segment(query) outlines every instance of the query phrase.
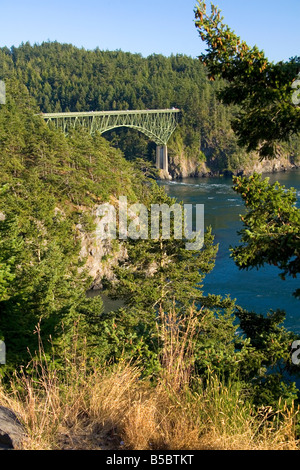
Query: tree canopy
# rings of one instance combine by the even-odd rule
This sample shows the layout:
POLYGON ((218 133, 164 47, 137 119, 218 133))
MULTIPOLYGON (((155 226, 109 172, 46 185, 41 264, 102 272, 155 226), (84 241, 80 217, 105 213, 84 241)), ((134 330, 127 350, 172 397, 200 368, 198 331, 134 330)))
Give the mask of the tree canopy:
MULTIPOLYGON (((37 110, 44 112, 88 111, 169 108, 176 107, 181 109, 180 124, 168 143, 170 157, 183 155, 197 160, 200 168, 205 161, 208 169, 214 172, 237 171, 251 164, 252 155, 248 154, 244 147, 240 147, 230 124, 237 112, 236 105, 229 106, 221 103, 217 96, 219 90, 223 88, 224 79, 218 79, 212 82, 207 79, 207 69, 199 60, 180 54, 167 57, 155 54, 146 57, 121 51, 108 51, 79 49, 70 44, 62 44, 55 42, 46 42, 39 45, 22 44, 18 47, 0 48, 0 61, 2 65, 2 80, 14 76, 25 85, 30 95, 36 100, 37 110)), ((136 131, 122 128, 105 134, 105 138, 122 150, 128 160, 139 158, 155 161, 155 144, 136 131)), ((296 158, 299 153, 295 150, 292 155, 296 158)))
POLYGON ((224 103, 239 105, 237 114, 232 121, 232 125, 237 135, 240 145, 246 146, 249 151, 254 150, 259 152, 262 157, 272 158, 279 155, 282 150, 282 141, 289 142, 292 137, 299 135, 300 123, 300 108, 294 105, 293 98, 295 91, 293 87, 300 69, 300 57, 291 58, 287 63, 282 61, 277 63, 269 62, 264 53, 256 46, 251 47, 231 30, 223 21, 220 10, 212 4, 210 15, 207 11, 206 3, 200 0, 195 10, 195 24, 201 38, 207 45, 206 52, 200 56, 200 60, 207 68, 210 79, 214 80, 218 77, 225 80, 224 87, 219 91, 219 96, 224 103))

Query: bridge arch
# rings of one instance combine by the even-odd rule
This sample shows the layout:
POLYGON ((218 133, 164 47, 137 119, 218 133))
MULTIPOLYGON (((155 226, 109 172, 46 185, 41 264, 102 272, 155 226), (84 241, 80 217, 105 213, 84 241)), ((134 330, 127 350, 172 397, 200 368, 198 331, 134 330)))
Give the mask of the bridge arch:
MULTIPOLYGON (((159 135, 157 135, 153 132, 141 126, 135 125, 125 124, 122 124, 118 125, 114 125, 102 131, 101 134, 108 132, 112 130, 120 128, 125 128, 123 127, 134 129, 142 133, 147 136, 150 140, 154 142, 158 145, 163 144, 159 135)), ((94 133, 95 131, 91 132, 94 133)))
POLYGON ((151 110, 110 111, 82 112, 58 113, 45 113, 40 116, 48 123, 53 123, 56 127, 61 129, 66 135, 70 129, 80 126, 87 128, 91 134, 98 132, 102 134, 110 130, 121 127, 126 127, 135 129, 145 134, 149 139, 154 141, 157 145, 156 158, 156 167, 168 171, 168 166, 167 143, 177 125, 177 117, 180 110, 173 108, 174 109, 151 110))

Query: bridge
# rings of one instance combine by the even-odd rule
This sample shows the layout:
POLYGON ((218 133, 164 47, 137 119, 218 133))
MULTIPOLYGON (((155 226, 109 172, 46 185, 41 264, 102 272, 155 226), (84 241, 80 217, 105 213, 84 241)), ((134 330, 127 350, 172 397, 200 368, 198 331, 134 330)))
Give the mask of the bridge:
POLYGON ((177 117, 180 110, 175 108, 170 109, 146 110, 110 111, 75 112, 53 113, 44 113, 40 115, 49 125, 53 125, 57 128, 61 129, 66 136, 70 129, 74 129, 80 126, 86 128, 92 136, 96 132, 103 133, 119 127, 126 127, 133 128, 143 133, 156 143, 156 167, 165 171, 168 173, 168 159, 167 142, 176 128, 177 124, 177 117))

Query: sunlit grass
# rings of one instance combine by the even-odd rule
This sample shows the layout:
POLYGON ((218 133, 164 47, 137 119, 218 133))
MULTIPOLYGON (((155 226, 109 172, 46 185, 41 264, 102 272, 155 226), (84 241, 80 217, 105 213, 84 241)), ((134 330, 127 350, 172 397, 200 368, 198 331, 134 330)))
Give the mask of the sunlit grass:
POLYGON ((28 437, 23 444, 23 449, 82 449, 181 450, 213 449, 240 450, 272 449, 276 450, 299 449, 295 430, 298 411, 293 407, 284 407, 282 412, 276 413, 269 407, 256 410, 244 399, 240 384, 234 383, 225 386, 215 375, 204 386, 200 378, 190 386, 193 372, 193 353, 191 340, 194 331, 194 318, 192 310, 183 321, 189 334, 182 333, 173 311, 159 328, 164 344, 161 355, 162 371, 155 383, 141 376, 142 367, 123 360, 113 366, 104 366, 96 363, 91 366, 85 356, 74 353, 73 357, 65 357, 65 371, 58 371, 45 356, 41 343, 38 359, 31 363, 36 373, 27 375, 25 369, 13 377, 9 386, 0 385, 0 404, 9 407, 17 414, 27 430, 28 437))

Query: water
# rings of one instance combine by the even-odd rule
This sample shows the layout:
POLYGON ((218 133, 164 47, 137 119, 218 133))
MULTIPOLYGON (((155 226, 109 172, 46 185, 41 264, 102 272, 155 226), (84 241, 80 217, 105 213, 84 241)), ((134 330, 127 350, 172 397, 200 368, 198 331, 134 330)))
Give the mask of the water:
MULTIPOLYGON (((205 216, 205 226, 211 226, 215 237, 215 242, 219 244, 219 251, 217 255, 215 267, 211 273, 206 276, 204 283, 204 292, 225 296, 229 294, 231 298, 236 299, 236 303, 247 310, 265 314, 271 309, 275 310, 279 308, 286 310, 286 320, 284 326, 300 335, 300 300, 295 299, 292 294, 300 285, 299 279, 292 279, 288 278, 283 282, 279 276, 279 270, 275 267, 268 266, 263 268, 246 271, 239 270, 230 256, 229 248, 238 244, 239 238, 236 232, 243 227, 240 217, 245 211, 241 197, 232 190, 232 178, 190 178, 179 181, 161 182, 168 194, 187 204, 204 204, 205 216)), ((291 171, 291 172, 263 175, 270 179, 270 183, 277 181, 288 188, 293 187, 297 190, 298 204, 300 208, 300 171, 291 171)))

